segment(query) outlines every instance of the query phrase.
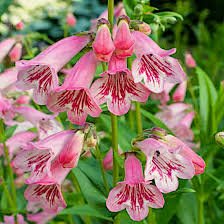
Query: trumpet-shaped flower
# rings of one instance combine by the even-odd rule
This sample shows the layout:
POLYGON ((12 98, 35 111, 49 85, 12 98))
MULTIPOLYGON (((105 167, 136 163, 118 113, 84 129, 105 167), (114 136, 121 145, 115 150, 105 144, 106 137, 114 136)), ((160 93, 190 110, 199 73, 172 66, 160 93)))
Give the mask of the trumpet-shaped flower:
POLYGON ((176 50, 175 49, 165 50, 161 49, 157 44, 146 35, 138 31, 132 31, 132 35, 135 41, 135 47, 134 45, 135 54, 137 55, 137 59, 133 63, 132 67, 132 71, 135 82, 139 82, 144 79, 145 84, 152 92, 159 93, 163 91, 165 82, 178 83, 183 81, 186 76, 177 59, 170 57, 170 55, 174 54, 176 50))
MULTIPOLYGON (((55 177, 53 175, 51 171, 51 164, 64 148, 65 146, 69 152, 68 148, 73 146, 76 142, 70 142, 76 134, 74 134, 74 131, 64 131, 57 133, 37 142, 30 143, 19 152, 13 162, 14 167, 22 169, 25 172, 31 172, 30 177, 26 181, 27 184, 42 183, 50 184, 55 181, 55 177)), ((80 146, 74 150, 82 150, 82 145, 78 145, 80 146)), ((77 155, 76 159, 79 159, 79 155, 77 155)), ((63 157, 66 159, 66 156, 63 157)), ((75 161, 75 159, 72 160, 75 161)), ((71 155, 66 155, 69 156, 71 155)))
POLYGON ((1 224, 17 224, 17 223, 20 224, 27 224, 27 222, 25 222, 24 218, 21 214, 17 214, 15 218, 13 215, 9 216, 4 216, 4 222, 2 223, 1 221, 1 224))
POLYGON ((129 110, 131 106, 131 101, 145 102, 150 94, 149 90, 141 83, 135 83, 131 74, 127 67, 125 59, 119 59, 114 55, 110 61, 108 71, 103 73, 100 78, 95 81, 91 87, 91 92, 98 105, 104 104, 103 103, 107 102, 107 105, 110 112, 116 115, 121 115, 126 114, 129 110))
POLYGON ((126 209, 131 219, 136 221, 140 221, 147 217, 149 211, 148 207, 157 208, 162 208, 164 204, 163 194, 159 191, 157 187, 153 185, 149 182, 144 180, 141 163, 134 155, 130 153, 125 161, 125 179, 123 182, 119 182, 116 187, 111 190, 107 199, 106 204, 108 209, 113 212, 117 212, 126 209))
POLYGON ((5 58, 16 42, 17 41, 13 38, 9 38, 7 39, 6 39, 1 42, 0 43, 0 63, 2 62, 4 58, 5 58))
POLYGON ((89 41, 89 36, 76 37, 78 36, 72 36, 63 39, 57 42, 49 47, 30 61, 21 60, 16 63, 16 66, 18 70, 18 79, 17 86, 23 90, 34 89, 34 101, 39 104, 46 104, 47 97, 52 90, 58 86, 58 80, 57 73, 64 65, 70 61, 73 56, 77 54, 81 50, 82 50, 89 41))
POLYGON ((15 62, 19 60, 20 60, 20 59, 22 55, 22 44, 20 43, 19 43, 15 44, 15 45, 9 53, 10 60, 13 62, 15 62))
POLYGON ((96 70, 97 62, 94 55, 92 51, 90 51, 83 56, 76 64, 67 76, 62 86, 54 90, 50 95, 47 102, 47 106, 51 111, 56 112, 60 112, 67 111, 68 119, 73 123, 80 125, 84 125, 88 114, 93 117, 96 117, 100 115, 101 111, 100 107, 96 104, 95 100, 90 93, 89 88, 94 76, 96 70))
POLYGON ((178 188, 178 178, 185 179, 191 179, 194 175, 198 174, 198 167, 204 168, 205 167, 203 159, 195 153, 181 141, 170 135, 166 135, 160 138, 155 138, 151 137, 142 141, 136 143, 136 146, 142 150, 145 154, 147 158, 146 166, 145 171, 145 176, 146 180, 155 180, 155 184, 161 192, 166 193, 174 191, 178 188), (195 168, 195 163, 197 163, 197 168, 195 168))

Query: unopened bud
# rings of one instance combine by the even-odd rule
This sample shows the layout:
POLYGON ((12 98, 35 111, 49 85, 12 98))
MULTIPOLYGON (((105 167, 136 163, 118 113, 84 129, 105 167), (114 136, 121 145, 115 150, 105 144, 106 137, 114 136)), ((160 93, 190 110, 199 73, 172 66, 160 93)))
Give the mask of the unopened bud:
POLYGON ((167 135, 166 129, 165 131, 164 129, 157 127, 151 129, 151 134, 154 136, 159 137, 163 137, 167 135))
POLYGON ((22 21, 18 22, 15 26, 16 30, 23 30, 24 28, 24 23, 22 21))
POLYGON ((143 13, 143 9, 144 11, 142 4, 137 4, 134 9, 134 14, 137 15, 142 15, 143 13))
POLYGON ((215 139, 218 144, 223 147, 224 147, 224 132, 219 132, 215 135, 215 139))
POLYGON ((147 35, 151 34, 151 28, 147 23, 140 21, 136 20, 132 20, 130 24, 130 28, 134 29, 135 30, 143 33, 147 35))

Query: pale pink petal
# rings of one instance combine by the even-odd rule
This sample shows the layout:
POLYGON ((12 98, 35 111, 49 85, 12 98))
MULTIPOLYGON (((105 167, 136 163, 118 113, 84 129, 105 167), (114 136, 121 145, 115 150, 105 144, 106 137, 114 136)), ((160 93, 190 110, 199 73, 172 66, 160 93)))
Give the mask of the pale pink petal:
POLYGON ((138 31, 134 31, 133 30, 132 35, 135 41, 134 50, 135 48, 135 54, 138 55, 142 55, 146 53, 147 54, 152 53, 160 55, 162 57, 168 56, 174 54, 176 51, 176 49, 164 50, 159 47, 153 40, 143 33, 142 33, 138 31))
POLYGON ((135 221, 140 221, 144 219, 148 216, 149 208, 146 206, 145 206, 141 208, 137 207, 134 208, 130 207, 127 208, 127 211, 131 219, 135 221))
POLYGON ((44 211, 51 213, 53 212, 54 213, 58 211, 58 209, 67 207, 66 206, 66 203, 63 198, 63 196, 61 190, 61 186, 57 184, 47 185, 39 185, 33 184, 28 186, 24 194, 25 198, 30 202, 38 202, 40 207, 44 209, 44 211))
POLYGON ((0 43, 0 50, 1 48, 0 53, 0 64, 5 57, 6 57, 10 50, 16 42, 17 41, 13 38, 9 38, 7 39, 6 39, 1 42, 0 43))
POLYGON ((179 102, 184 101, 184 100, 186 93, 187 85, 187 81, 183 81, 185 82, 180 83, 177 88, 173 94, 173 98, 174 102, 179 102))
POLYGON ((19 43, 15 44, 15 45, 9 53, 10 60, 13 62, 15 62, 21 59, 22 55, 22 44, 20 43, 19 43))
POLYGON ((3 90, 16 82, 17 78, 17 73, 18 73, 15 67, 8 69, 4 71, 4 72, 0 74, 0 90, 3 90))

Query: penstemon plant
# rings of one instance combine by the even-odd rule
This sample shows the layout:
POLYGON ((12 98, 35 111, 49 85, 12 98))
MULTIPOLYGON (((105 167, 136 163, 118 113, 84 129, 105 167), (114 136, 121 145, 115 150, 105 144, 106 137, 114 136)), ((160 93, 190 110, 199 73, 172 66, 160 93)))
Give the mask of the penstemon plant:
MULTIPOLYGON (((35 52, 29 48, 29 38, 9 38, 1 42, 0 62, 9 54, 12 63, 16 61, 16 66, 5 70, 0 76, 0 146, 1 166, 0 176, 1 186, 1 210, 3 223, 16 223, 20 224, 32 222, 39 223, 99 223, 99 219, 106 223, 132 223, 136 221, 144 223, 168 223, 175 213, 169 212, 169 203, 181 193, 195 193, 198 205, 196 223, 204 224, 204 206, 206 199, 204 185, 207 180, 199 175, 205 172, 205 160, 195 152, 200 146, 194 142, 194 133, 191 127, 193 119, 200 133, 198 141, 203 145, 212 143, 212 135, 216 133, 224 114, 218 110, 219 102, 223 102, 224 89, 222 83, 218 94, 209 78, 197 65, 191 54, 186 54, 187 70, 195 69, 199 82, 200 110, 197 105, 197 100, 192 85, 179 61, 172 56, 176 52, 175 48, 164 50, 158 45, 160 33, 171 23, 182 17, 178 14, 171 12, 154 13, 155 8, 151 7, 147 1, 125 1, 114 7, 114 0, 108 0, 108 9, 92 25, 91 30, 74 35, 66 37, 51 45, 34 57, 35 52), (20 60, 24 43, 29 60, 20 60), (188 86, 193 104, 184 102, 188 86), (20 203, 22 191, 27 202, 26 209, 24 203, 20 203), (205 93, 209 94, 206 105, 202 98, 205 93), (212 125, 208 124, 211 119, 212 125)), ((66 19, 67 26, 75 26, 76 20, 73 14, 68 13, 66 19)), ((223 146, 223 132, 216 134, 216 141, 223 146)), ((204 153, 208 163, 210 153, 204 153)), ((39 37, 51 42, 46 36, 39 37)))

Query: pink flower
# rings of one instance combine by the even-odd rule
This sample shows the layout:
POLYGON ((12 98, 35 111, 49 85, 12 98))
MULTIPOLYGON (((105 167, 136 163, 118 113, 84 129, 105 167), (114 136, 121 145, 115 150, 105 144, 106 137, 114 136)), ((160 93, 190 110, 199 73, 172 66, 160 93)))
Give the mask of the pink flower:
POLYGON ((116 56, 122 58, 130 57, 132 55, 134 48, 134 40, 132 36, 130 31, 129 26, 130 19, 126 16, 123 16, 119 18, 118 26, 114 40, 114 44, 116 48, 116 56))
POLYGON ((73 123, 80 125, 84 125, 88 114, 93 117, 96 117, 100 115, 101 111, 100 107, 96 104, 95 100, 90 93, 89 88, 94 76, 96 70, 97 62, 94 55, 92 51, 90 51, 83 56, 76 64, 67 76, 62 86, 54 90, 50 95, 47 102, 47 106, 51 111, 56 112, 60 112, 67 111, 68 119, 73 123))
POLYGON ((196 67, 196 63, 192 55, 190 54, 192 53, 186 52, 185 55, 185 63, 188 68, 195 68, 196 67))
POLYGON ((21 105, 24 104, 29 104, 30 100, 30 96, 26 95, 21 95, 15 100, 15 104, 21 105))
POLYGON ((1 42, 0 43, 0 63, 2 62, 4 58, 5 58, 16 42, 17 41, 13 38, 9 38, 7 39, 6 39, 1 42))
POLYGON ((24 217, 20 214, 16 214, 18 215, 15 217, 13 215, 11 216, 4 216, 4 222, 0 224, 18 224, 16 223, 21 224, 26 224, 28 223, 24 221, 24 217), (16 222, 15 220, 16 217, 16 222))
POLYGON ((58 212, 62 209, 66 207, 66 203, 63 197, 61 190, 61 185, 64 180, 71 169, 72 168, 63 168, 63 167, 57 159, 51 164, 50 171, 52 173, 52 177, 53 181, 51 183, 47 184, 44 182, 40 182, 36 184, 33 184, 29 185, 25 191, 24 195, 25 197, 28 201, 28 210, 40 208, 44 210, 44 212, 46 212, 50 214, 54 214, 58 212))
POLYGON ((62 127, 55 119, 55 118, 57 114, 50 115, 46 114, 28 106, 20 106, 14 108, 14 112, 15 112, 23 116, 25 120, 30 122, 31 123, 36 127, 37 127, 39 136, 40 139, 44 139, 46 137, 56 133, 62 131, 62 127))
POLYGON ((2 73, 0 75, 0 91, 3 92, 1 93, 6 92, 7 88, 8 88, 15 83, 17 79, 17 75, 18 73, 15 67, 7 69, 2 73))
POLYGON ((17 30, 23 30, 24 28, 24 24, 21 20, 20 22, 18 22, 15 26, 17 30))
POLYGON ((184 101, 184 100, 186 93, 187 85, 187 81, 183 81, 185 82, 180 83, 177 88, 173 94, 173 101, 176 102, 180 102, 184 101))
POLYGON ((195 171, 195 175, 202 174, 204 171, 206 165, 203 159, 198 155, 187 145, 183 142, 177 138, 171 135, 166 135, 164 138, 165 143, 170 147, 173 148, 177 147, 181 147, 181 151, 180 151, 183 156, 188 157, 189 160, 191 160, 194 166, 195 171))
POLYGON ((50 213, 43 211, 35 214, 28 214, 27 217, 28 220, 34 222, 38 224, 46 224, 58 214, 56 213, 50 213))
POLYGON ((116 115, 121 115, 126 114, 129 110, 131 106, 131 101, 135 101, 144 102, 146 101, 149 95, 149 91, 143 84, 139 83, 136 84, 133 79, 131 73, 127 68, 125 59, 120 59, 115 56, 113 56, 109 63, 109 67, 108 71, 103 73, 100 78, 95 81, 91 87, 91 92, 98 105, 100 105, 107 102, 108 110, 112 113, 116 115))
POLYGON ((108 62, 110 59, 112 55, 115 48, 112 40, 110 31, 108 25, 109 27, 109 22, 105 19, 101 18, 103 19, 98 20, 98 28, 95 39, 92 45, 93 50, 98 60, 108 62))
POLYGON ((155 184, 161 192, 166 193, 174 191, 178 188, 178 178, 185 179, 191 179, 197 172, 194 165, 196 161, 200 160, 200 162, 203 161, 200 157, 189 148, 182 142, 176 138, 170 135, 167 135, 160 138, 157 137, 155 138, 152 137, 136 143, 136 146, 142 150, 145 154, 147 158, 146 166, 145 171, 145 176, 146 180, 155 180, 155 184))
POLYGON ((75 17, 72 13, 68 13, 66 17, 66 24, 69 26, 74 27, 76 24, 76 18, 75 17))
POLYGON ((134 47, 137 58, 132 65, 132 69, 133 75, 135 82, 139 82, 144 79, 145 84, 152 92, 159 93, 163 91, 164 87, 164 82, 178 83, 183 81, 186 76, 177 59, 168 56, 174 54, 176 50, 175 49, 165 50, 162 49, 153 41, 146 35, 138 31, 132 31, 132 35, 135 41, 135 45, 134 47))
POLYGON ((10 125, 10 124, 12 121, 15 115, 14 110, 13 112, 13 107, 12 102, 8 99, 4 98, 0 93, 0 118, 2 118, 6 124, 10 125))
POLYGON ((163 194, 154 186, 149 182, 145 181, 143 176, 141 163, 135 156, 133 153, 129 153, 125 162, 125 179, 123 182, 119 182, 116 187, 111 190, 107 199, 106 204, 108 209, 113 212, 117 212, 126 209, 131 219, 136 221, 140 221, 147 217, 149 211, 148 207, 157 208, 162 208, 164 204, 163 194))
POLYGON ((13 62, 15 62, 19 60, 20 60, 20 59, 22 55, 22 44, 20 43, 19 43, 15 44, 15 45, 9 53, 10 60, 13 62))
POLYGON ((156 116, 166 124, 174 133, 177 137, 184 141, 189 143, 193 140, 194 136, 192 131, 190 128, 192 122, 194 117, 194 113, 192 110, 192 106, 188 104, 182 103, 176 103, 170 105, 161 107, 161 111, 156 114, 156 116))
POLYGON ((18 70, 18 79, 17 86, 23 90, 34 89, 34 101, 39 104, 45 104, 48 96, 51 91, 58 86, 58 81, 57 72, 75 55, 89 42, 89 36, 76 37, 78 36, 72 36, 63 39, 57 42, 49 47, 33 59, 29 61, 22 60, 17 62, 16 66, 18 70))
MULTIPOLYGON (((78 151, 82 149, 82 145, 76 148, 69 149, 69 147, 73 147, 74 143, 77 146, 76 142, 72 141, 74 135, 74 131, 63 131, 52 135, 42 140, 33 143, 31 142, 19 152, 13 162, 14 167, 22 169, 25 172, 31 172, 30 177, 26 181, 27 184, 41 183, 50 184, 55 181, 55 177, 53 175, 51 171, 51 167, 52 163, 55 159, 65 147, 73 153, 73 149, 78 151)), ((77 154, 76 158, 72 158, 75 165, 76 164, 75 160, 80 158, 78 154, 77 154)), ((64 155, 64 161, 66 158, 64 155)))

